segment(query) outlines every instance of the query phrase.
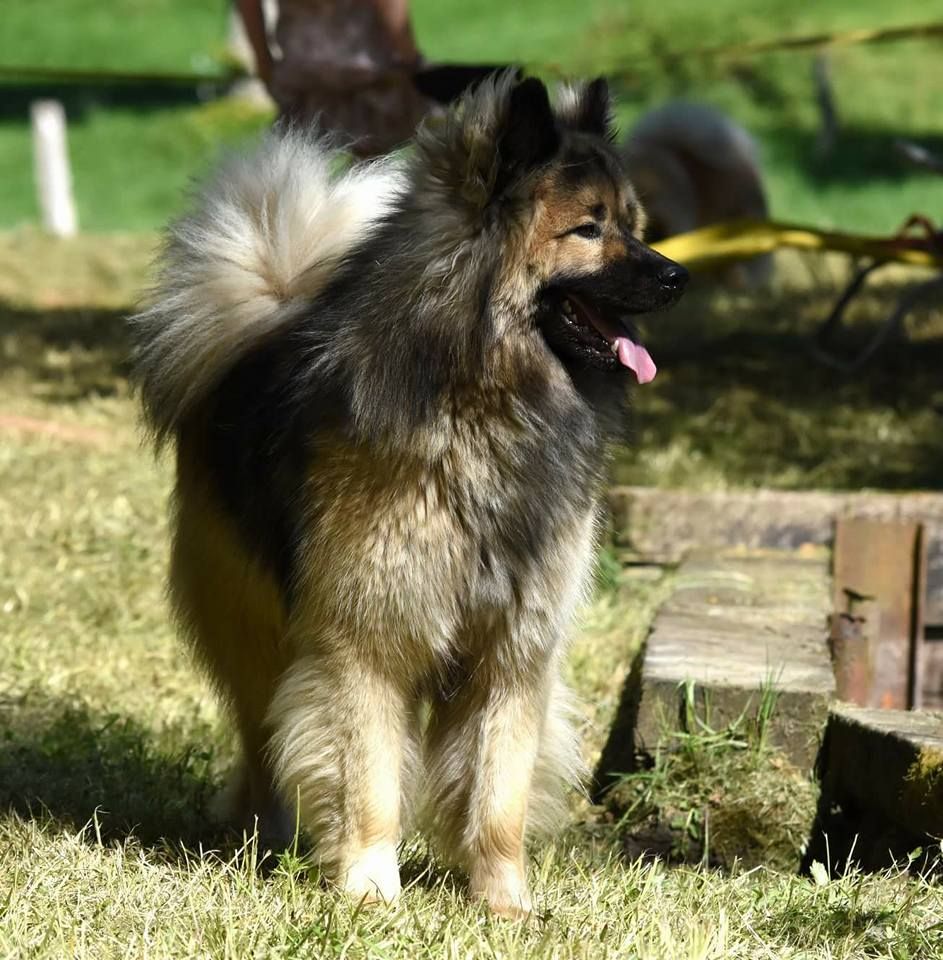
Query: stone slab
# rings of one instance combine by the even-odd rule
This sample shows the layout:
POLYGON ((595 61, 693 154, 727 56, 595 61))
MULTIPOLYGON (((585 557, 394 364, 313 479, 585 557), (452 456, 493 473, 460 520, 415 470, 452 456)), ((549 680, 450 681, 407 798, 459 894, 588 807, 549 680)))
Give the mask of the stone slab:
POLYGON ((926 532, 928 557, 927 624, 943 624, 943 493, 908 494, 774 491, 769 490, 700 492, 621 486, 610 489, 608 498, 613 536, 616 545, 644 557, 678 562, 691 550, 717 550, 736 546, 791 550, 806 544, 831 545, 834 535, 834 521, 840 517, 857 517, 876 520, 906 520, 922 522, 926 532))
POLYGON ((819 767, 822 784, 820 810, 808 857, 824 863, 826 855, 838 867, 851 858, 867 869, 878 869, 907 857, 917 846, 933 846, 943 834, 943 714, 924 711, 881 710, 836 703, 831 709, 819 767))
POLYGON ((679 567, 673 592, 656 615, 640 665, 626 683, 617 719, 600 762, 598 782, 602 787, 612 774, 631 770, 636 751, 651 753, 674 731, 683 729, 687 712, 685 685, 693 682, 695 714, 717 730, 741 717, 755 715, 765 688, 772 687, 777 698, 769 733, 770 742, 784 750, 803 769, 812 769, 835 685, 828 648, 827 618, 831 603, 827 553, 818 549, 795 552, 741 552, 692 556, 679 567))

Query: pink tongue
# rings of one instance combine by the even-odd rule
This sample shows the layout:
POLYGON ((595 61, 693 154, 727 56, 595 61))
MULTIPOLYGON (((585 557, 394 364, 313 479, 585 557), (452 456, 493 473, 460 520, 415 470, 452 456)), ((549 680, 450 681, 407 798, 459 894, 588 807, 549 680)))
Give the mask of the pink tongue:
POLYGON ((639 384, 646 384, 654 379, 657 371, 655 364, 647 350, 642 346, 635 343, 626 337, 618 337, 615 341, 617 349, 617 355, 620 363, 629 368, 635 373, 639 384))

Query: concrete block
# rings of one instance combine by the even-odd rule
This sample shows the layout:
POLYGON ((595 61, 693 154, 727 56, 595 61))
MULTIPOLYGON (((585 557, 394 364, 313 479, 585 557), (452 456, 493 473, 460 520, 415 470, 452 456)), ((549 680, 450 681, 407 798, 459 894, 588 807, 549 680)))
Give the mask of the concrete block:
POLYGON ((627 681, 618 715, 599 764, 599 783, 603 786, 611 774, 632 770, 635 751, 652 753, 670 732, 685 728, 686 714, 685 684, 693 683, 696 715, 718 730, 744 716, 755 715, 766 687, 775 690, 776 704, 768 734, 770 743, 784 750, 797 765, 811 770, 818 749, 835 686, 827 642, 830 586, 826 553, 815 550, 792 553, 762 552, 697 555, 681 564, 672 594, 656 615, 640 664, 627 681))

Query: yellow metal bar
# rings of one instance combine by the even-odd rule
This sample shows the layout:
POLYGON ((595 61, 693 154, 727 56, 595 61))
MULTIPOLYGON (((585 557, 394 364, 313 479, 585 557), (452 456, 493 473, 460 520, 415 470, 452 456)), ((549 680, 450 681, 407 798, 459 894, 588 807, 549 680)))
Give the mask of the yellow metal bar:
POLYGON ((706 268, 726 262, 745 259, 771 252, 780 247, 847 253, 854 256, 898 262, 923 267, 943 267, 943 252, 907 247, 899 238, 869 236, 821 230, 793 224, 771 221, 737 220, 714 225, 672 237, 653 245, 663 255, 695 269, 706 268))

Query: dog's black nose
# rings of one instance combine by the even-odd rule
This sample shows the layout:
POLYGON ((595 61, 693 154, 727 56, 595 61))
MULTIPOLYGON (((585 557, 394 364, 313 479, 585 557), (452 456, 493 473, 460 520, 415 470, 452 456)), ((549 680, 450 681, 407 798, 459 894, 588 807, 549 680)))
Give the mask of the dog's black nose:
POLYGON ((659 280, 662 286, 668 289, 680 291, 686 284, 689 278, 689 273, 687 269, 679 264, 675 263, 670 263, 664 267, 659 273, 659 280))

